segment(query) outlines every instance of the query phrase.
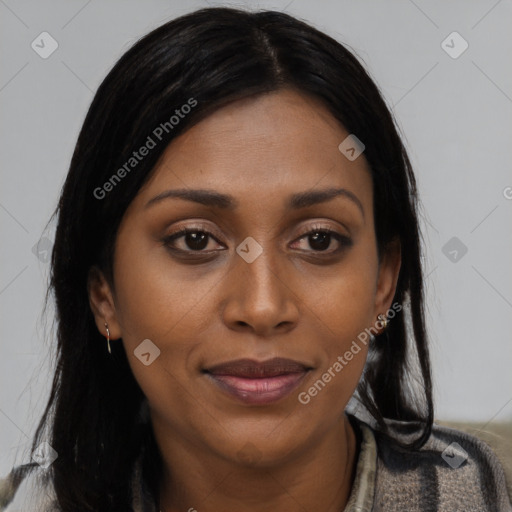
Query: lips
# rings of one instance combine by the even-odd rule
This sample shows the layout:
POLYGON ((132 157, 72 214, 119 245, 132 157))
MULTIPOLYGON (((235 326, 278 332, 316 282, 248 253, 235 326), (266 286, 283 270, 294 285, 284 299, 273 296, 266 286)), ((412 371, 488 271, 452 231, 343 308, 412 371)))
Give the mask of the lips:
POLYGON ((238 377, 253 378, 258 378, 273 377, 293 373, 300 373, 309 369, 309 367, 299 362, 290 359, 280 358, 275 358, 263 362, 259 362, 249 359, 241 359, 219 364, 209 368, 206 371, 211 374, 216 375, 229 375, 238 377))
POLYGON ((266 361, 260 362, 249 359, 241 359, 219 364, 204 370, 220 390, 241 401, 250 404, 266 404, 279 400, 293 391, 300 383, 311 368, 307 365, 290 359, 280 358, 275 358, 266 361))

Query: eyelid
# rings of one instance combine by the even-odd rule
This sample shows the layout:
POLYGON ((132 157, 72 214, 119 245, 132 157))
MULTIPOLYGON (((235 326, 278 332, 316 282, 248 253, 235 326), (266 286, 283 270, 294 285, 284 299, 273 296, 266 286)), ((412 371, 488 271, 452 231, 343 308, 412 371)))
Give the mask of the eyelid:
MULTIPOLYGON (((348 238, 350 234, 345 234, 340 232, 340 227, 335 227, 331 224, 327 223, 327 221, 323 221, 315 220, 312 225, 305 228, 301 228, 300 232, 303 234, 299 235, 301 237, 316 231, 324 231, 337 234, 340 236, 344 236, 348 238)), ((343 224, 344 229, 349 232, 349 230, 343 224)))
MULTIPOLYGON (((215 238, 218 243, 222 243, 218 239, 223 237, 217 233, 215 229, 206 224, 201 223, 201 221, 195 221, 198 223, 190 225, 180 226, 172 230, 172 232, 164 237, 168 238, 185 231, 196 231, 204 232, 214 238, 215 238)), ((311 226, 307 228, 301 228, 300 232, 294 240, 303 237, 315 231, 325 231, 333 233, 349 238, 348 234, 339 233, 337 229, 327 224, 322 224, 323 221, 314 221, 315 223, 311 226)), ((344 224, 343 226, 348 231, 349 231, 344 224)))
POLYGON ((201 223, 202 222, 197 220, 195 224, 179 226, 173 229, 172 232, 165 236, 168 238, 185 231, 192 231, 203 232, 209 235, 214 238, 221 238, 221 235, 217 233, 217 231, 209 225, 201 223))

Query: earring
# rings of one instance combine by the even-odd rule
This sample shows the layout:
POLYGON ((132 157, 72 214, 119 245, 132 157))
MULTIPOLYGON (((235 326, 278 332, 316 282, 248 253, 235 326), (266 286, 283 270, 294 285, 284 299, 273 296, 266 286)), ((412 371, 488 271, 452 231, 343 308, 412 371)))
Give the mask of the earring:
POLYGON ((107 335, 107 343, 108 351, 111 355, 110 338, 110 332, 108 326, 109 325, 105 322, 104 324, 106 329, 107 335))
POLYGON ((388 321, 386 315, 382 314, 379 314, 377 317, 378 321, 380 321, 381 322, 383 331, 386 330, 386 329, 388 325, 388 321))

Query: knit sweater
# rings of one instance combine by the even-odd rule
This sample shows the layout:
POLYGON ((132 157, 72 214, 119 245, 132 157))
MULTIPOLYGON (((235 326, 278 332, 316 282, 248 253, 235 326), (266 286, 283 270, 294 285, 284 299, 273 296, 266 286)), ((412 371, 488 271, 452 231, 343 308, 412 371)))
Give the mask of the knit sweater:
MULTIPOLYGON (((512 507, 504 471, 497 456, 487 444, 472 435, 453 429, 434 424, 431 436, 419 451, 411 451, 399 448, 366 422, 350 416, 358 438, 359 452, 354 481, 348 502, 343 512, 512 512, 512 507)), ((0 512, 58 512, 55 493, 48 475, 48 470, 38 467, 32 471, 24 471, 29 465, 15 467, 7 477, 0 481, 0 512)), ((137 460, 132 475, 132 507, 134 512, 158 512, 142 474, 142 453, 137 460)), ((391 421, 389 425, 393 428, 395 435, 406 441, 415 435, 410 423, 391 421)))

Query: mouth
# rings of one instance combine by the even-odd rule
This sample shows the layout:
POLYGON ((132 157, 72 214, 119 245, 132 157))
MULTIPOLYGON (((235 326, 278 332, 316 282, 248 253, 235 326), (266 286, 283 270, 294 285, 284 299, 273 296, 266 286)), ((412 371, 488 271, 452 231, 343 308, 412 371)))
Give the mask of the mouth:
POLYGON ((267 361, 260 362, 248 359, 241 359, 224 363, 202 370, 221 391, 243 403, 255 405, 263 405, 275 402, 290 394, 300 383, 312 367, 290 359, 275 358, 267 361))

